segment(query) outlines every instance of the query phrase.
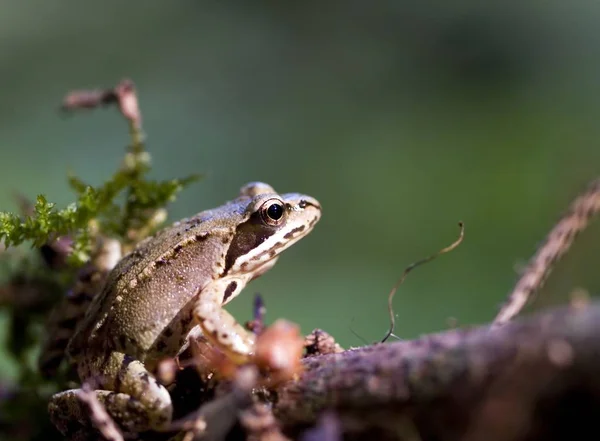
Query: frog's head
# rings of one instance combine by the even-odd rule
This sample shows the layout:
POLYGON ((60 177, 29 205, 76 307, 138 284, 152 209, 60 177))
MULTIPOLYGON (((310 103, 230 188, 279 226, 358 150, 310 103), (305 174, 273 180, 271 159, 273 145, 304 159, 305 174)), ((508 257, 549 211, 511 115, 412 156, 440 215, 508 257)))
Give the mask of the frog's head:
POLYGON ((244 274, 256 278, 273 266, 280 253, 309 233, 321 217, 321 207, 317 200, 309 196, 296 193, 278 195, 270 185, 258 182, 253 182, 242 187, 239 201, 243 201, 245 207, 241 222, 237 226, 225 259, 225 272, 229 275, 244 274))

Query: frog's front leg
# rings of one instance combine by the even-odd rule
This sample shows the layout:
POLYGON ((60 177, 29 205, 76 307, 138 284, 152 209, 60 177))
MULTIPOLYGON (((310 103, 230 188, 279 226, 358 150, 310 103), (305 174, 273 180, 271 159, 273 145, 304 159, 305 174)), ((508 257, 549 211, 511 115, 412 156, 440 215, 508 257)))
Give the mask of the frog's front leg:
MULTIPOLYGON (((94 378, 102 389, 95 391, 97 398, 104 406, 116 423, 130 432, 140 432, 152 429, 157 430, 164 429, 171 422, 172 414, 172 405, 170 396, 166 388, 157 382, 155 378, 149 373, 141 362, 121 353, 114 352, 99 370, 92 368, 88 378, 94 378)), ((70 434, 84 427, 90 427, 88 411, 77 395, 79 390, 73 389, 56 394, 52 397, 48 407, 51 420, 64 435, 70 434)))
POLYGON ((246 284, 247 279, 230 277, 215 280, 203 289, 194 308, 194 317, 203 331, 203 335, 208 341, 221 350, 232 360, 239 363, 246 362, 254 352, 255 336, 238 323, 233 316, 223 309, 223 305, 239 294, 246 284))

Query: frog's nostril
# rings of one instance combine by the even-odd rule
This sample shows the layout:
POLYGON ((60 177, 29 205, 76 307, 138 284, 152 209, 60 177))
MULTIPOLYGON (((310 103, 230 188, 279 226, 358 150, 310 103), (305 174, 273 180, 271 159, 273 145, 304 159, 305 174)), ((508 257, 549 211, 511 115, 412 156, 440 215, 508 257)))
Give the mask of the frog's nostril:
POLYGON ((299 201, 298 206, 300 209, 304 209, 310 206, 320 210, 321 208, 319 204, 315 201, 310 201, 302 199, 302 200, 299 201))

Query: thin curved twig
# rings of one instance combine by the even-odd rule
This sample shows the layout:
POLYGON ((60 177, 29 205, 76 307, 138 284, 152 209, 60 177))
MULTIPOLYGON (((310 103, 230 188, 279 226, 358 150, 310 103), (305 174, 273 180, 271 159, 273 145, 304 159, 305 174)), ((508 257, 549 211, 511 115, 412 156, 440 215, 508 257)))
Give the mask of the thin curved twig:
POLYGON ((393 308, 393 298, 398 288, 403 282, 410 271, 419 266, 433 260, 437 257, 454 249, 461 243, 464 237, 464 226, 463 222, 459 222, 460 234, 458 239, 450 245, 440 250, 436 253, 416 262, 413 263, 407 267, 392 289, 388 297, 388 309, 390 317, 390 326, 385 336, 380 343, 384 343, 393 333, 395 325, 395 320, 393 308))

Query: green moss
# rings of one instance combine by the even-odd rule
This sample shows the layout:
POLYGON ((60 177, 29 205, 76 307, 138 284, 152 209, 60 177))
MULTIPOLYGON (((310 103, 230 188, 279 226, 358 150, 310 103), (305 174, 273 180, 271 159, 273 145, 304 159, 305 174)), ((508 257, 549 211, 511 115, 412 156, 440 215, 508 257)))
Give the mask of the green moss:
MULTIPOLYGON (((8 212, 0 212, 0 240, 8 247, 30 242, 34 247, 38 247, 59 236, 70 235, 74 240, 70 261, 75 265, 79 265, 88 260, 92 237, 97 233, 118 237, 125 243, 131 241, 132 231, 151 230, 153 226, 153 214, 175 198, 184 187, 199 179, 198 175, 160 181, 148 179, 147 175, 151 168, 149 155, 143 148, 143 144, 135 144, 126 154, 122 166, 105 182, 97 187, 88 184, 78 177, 72 175, 68 177, 69 184, 75 195, 75 201, 61 209, 57 209, 55 204, 48 201, 45 195, 38 195, 31 214, 23 216, 8 212)), ((140 240, 139 234, 132 236, 140 240)))

